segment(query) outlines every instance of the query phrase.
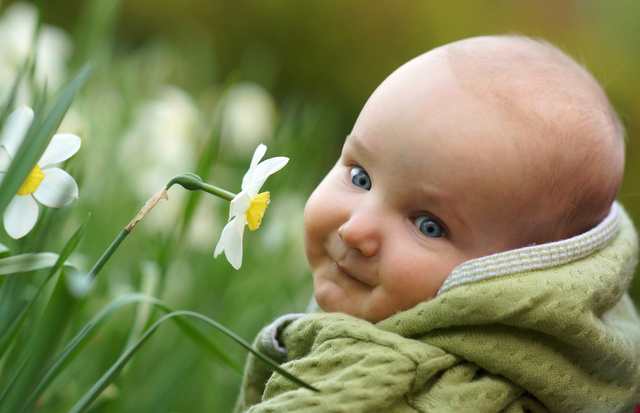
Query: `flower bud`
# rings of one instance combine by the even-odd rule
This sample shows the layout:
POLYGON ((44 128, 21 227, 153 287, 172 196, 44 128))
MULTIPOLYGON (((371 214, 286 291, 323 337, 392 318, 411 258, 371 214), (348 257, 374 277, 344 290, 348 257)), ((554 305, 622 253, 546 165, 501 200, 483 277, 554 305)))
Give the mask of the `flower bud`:
POLYGON ((197 175, 192 173, 186 172, 188 173, 183 173, 174 177, 167 185, 167 189, 171 187, 174 184, 179 184, 184 188, 191 191, 198 190, 202 189, 202 182, 201 178, 197 175))

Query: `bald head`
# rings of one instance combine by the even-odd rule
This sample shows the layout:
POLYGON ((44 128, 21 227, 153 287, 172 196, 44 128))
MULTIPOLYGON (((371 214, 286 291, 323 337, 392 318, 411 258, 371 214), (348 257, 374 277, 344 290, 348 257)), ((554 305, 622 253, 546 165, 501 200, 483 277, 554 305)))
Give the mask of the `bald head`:
POLYGON ((513 125, 512 131, 501 131, 520 156, 518 173, 523 177, 521 184, 512 195, 513 208, 521 211, 519 225, 522 229, 518 243, 523 245, 555 241, 579 234, 597 225, 606 215, 620 188, 624 163, 623 130, 604 92, 597 82, 586 70, 557 48, 545 42, 518 36, 488 36, 462 40, 434 50, 444 56, 462 87, 480 99, 492 105, 513 125))

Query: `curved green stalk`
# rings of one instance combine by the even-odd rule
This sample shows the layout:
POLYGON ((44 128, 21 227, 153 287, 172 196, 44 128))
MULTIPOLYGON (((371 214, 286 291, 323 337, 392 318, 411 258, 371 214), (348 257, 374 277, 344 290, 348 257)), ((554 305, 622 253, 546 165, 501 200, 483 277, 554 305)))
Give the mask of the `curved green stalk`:
POLYGON ((125 352, 70 411, 70 413, 82 413, 89 407, 102 392, 107 387, 112 383, 121 371, 140 348, 150 337, 164 321, 177 316, 189 316, 198 318, 219 329, 247 349, 257 356, 272 369, 300 386, 318 392, 319 390, 299 379, 280 367, 277 363, 253 348, 250 344, 217 322, 201 314, 190 311, 182 310, 167 314, 156 321, 141 337, 136 343, 125 352))

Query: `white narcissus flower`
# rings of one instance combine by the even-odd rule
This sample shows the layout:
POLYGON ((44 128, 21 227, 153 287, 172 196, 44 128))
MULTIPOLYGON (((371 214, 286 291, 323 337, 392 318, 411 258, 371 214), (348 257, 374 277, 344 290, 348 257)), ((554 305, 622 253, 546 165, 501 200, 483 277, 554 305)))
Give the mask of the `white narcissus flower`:
MULTIPOLYGON (((52 138, 48 146, 39 160, 5 210, 3 217, 4 226, 8 235, 15 239, 22 238, 32 230, 38 218, 39 208, 36 200, 48 207, 59 208, 67 205, 78 197, 78 187, 75 181, 66 171, 50 165, 59 163, 68 159, 78 151, 81 145, 81 140, 78 136, 71 134, 56 134, 52 138)), ((31 108, 25 106, 9 114, 0 134, 0 183, 3 178, 20 147, 33 121, 34 113, 31 108)))
POLYGON ((273 98, 266 89, 256 83, 248 82, 238 82, 226 95, 224 99, 224 109, 222 113, 222 139, 230 144, 233 149, 237 154, 247 157, 251 155, 250 149, 262 142, 267 142, 271 141, 275 127, 275 123, 277 115, 276 104, 273 98))
MULTIPOLYGON (((6 101, 11 93, 16 76, 31 61, 35 66, 33 81, 40 91, 45 86, 50 90, 55 90, 66 79, 67 65, 73 49, 73 43, 70 35, 60 28, 46 24, 39 24, 39 14, 37 5, 22 1, 11 3, 0 15, 0 101, 6 101)), ((17 91, 16 102, 20 103, 33 101, 34 85, 23 76, 18 85, 17 91)))
POLYGON ((260 144, 254 153, 250 167, 243 179, 240 193, 231 201, 230 210, 230 220, 224 228, 214 253, 214 259, 224 251, 228 260, 235 269, 241 268, 243 251, 242 242, 245 225, 248 225, 250 230, 254 231, 259 227, 264 213, 269 202, 269 192, 257 193, 269 176, 283 168, 287 163, 289 159, 285 157, 276 157, 260 162, 267 149, 265 145, 260 144))

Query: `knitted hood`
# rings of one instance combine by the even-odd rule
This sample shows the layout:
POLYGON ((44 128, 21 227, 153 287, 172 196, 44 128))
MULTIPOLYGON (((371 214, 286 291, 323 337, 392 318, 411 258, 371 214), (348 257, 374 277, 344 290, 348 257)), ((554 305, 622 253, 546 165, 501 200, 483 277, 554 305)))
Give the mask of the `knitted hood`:
POLYGON ((637 238, 632 222, 619 205, 614 205, 608 217, 593 230, 565 241, 524 248, 469 261, 456 268, 435 298, 375 324, 340 313, 315 314, 290 318, 273 328, 267 327, 254 342, 260 350, 281 357, 284 368, 319 389, 318 393, 299 387, 278 374, 272 374, 250 355, 237 411, 264 412, 328 412, 523 413, 570 413, 574 412, 631 413, 640 400, 640 319, 626 292, 636 264, 637 238))
POLYGON ((619 205, 614 204, 608 217, 593 230, 568 240, 506 252, 466 262, 454 270, 436 298, 382 321, 376 325, 379 329, 419 340, 459 356, 494 374, 498 374, 519 385, 538 399, 551 411, 564 412, 600 411, 605 412, 631 412, 640 399, 640 320, 626 292, 636 266, 637 236, 631 220, 619 205))

